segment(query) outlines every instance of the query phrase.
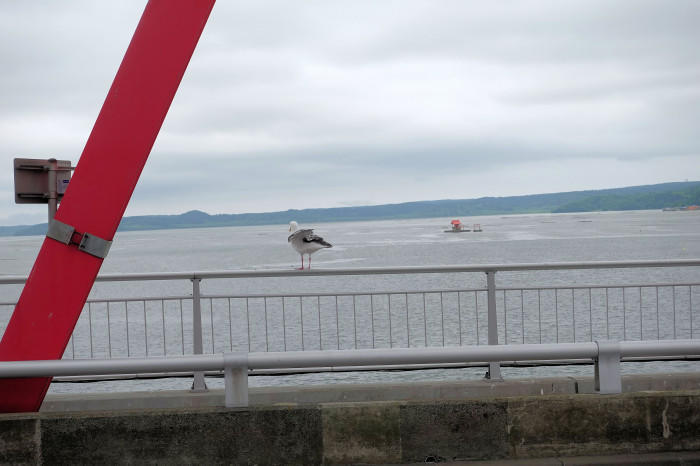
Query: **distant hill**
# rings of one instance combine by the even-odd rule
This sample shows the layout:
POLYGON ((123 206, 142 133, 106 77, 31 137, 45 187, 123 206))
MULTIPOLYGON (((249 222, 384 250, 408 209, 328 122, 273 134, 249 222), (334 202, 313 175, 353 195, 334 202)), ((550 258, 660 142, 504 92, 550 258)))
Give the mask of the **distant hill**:
POLYGON ((619 193, 592 195, 583 199, 565 204, 553 210, 554 213, 563 212, 613 211, 628 210, 661 209, 668 207, 678 207, 692 205, 700 205, 700 184, 686 188, 632 193, 619 193))
MULTIPOLYGON (((371 206, 291 210, 265 213, 223 214, 212 215, 196 209, 179 215, 153 215, 124 217, 118 228, 122 231, 276 224, 284 224, 294 220, 304 223, 398 219, 536 213, 553 213, 595 211, 659 209, 666 207, 678 207, 688 205, 700 205, 700 181, 695 181, 595 190, 503 197, 486 197, 475 199, 422 201, 371 206)), ((0 236, 25 235, 42 235, 46 233, 47 223, 28 226, 0 226, 0 236)))

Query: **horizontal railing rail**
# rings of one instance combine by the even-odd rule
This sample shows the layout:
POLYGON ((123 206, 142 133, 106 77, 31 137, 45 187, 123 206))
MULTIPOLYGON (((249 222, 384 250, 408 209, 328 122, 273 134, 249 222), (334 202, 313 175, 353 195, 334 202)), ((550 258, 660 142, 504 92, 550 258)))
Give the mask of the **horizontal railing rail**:
POLYGON ((644 288, 667 287, 675 286, 679 287, 698 286, 699 282, 675 282, 671 283, 653 282, 648 283, 625 283, 598 285, 594 284, 588 285, 572 285, 551 286, 529 287, 498 287, 499 291, 505 290, 508 291, 517 291, 521 290, 526 291, 549 290, 570 290, 599 289, 644 288))
MULTIPOLYGON (((343 292, 314 292, 292 293, 256 293, 234 294, 201 294, 201 299, 211 299, 280 298, 354 296, 419 294, 454 293, 458 292, 463 293, 486 292, 488 288, 482 287, 454 289, 447 288, 433 289, 402 289, 371 291, 343 292)), ((616 283, 604 285, 593 284, 587 285, 570 285, 530 287, 514 286, 498 286, 497 291, 537 291, 605 289, 620 289, 627 288, 631 289, 667 287, 691 287, 700 286, 700 282, 675 282, 671 283, 651 282, 649 283, 616 283)), ((165 300, 170 301, 192 299, 192 294, 188 295, 148 296, 138 296, 126 298, 90 298, 85 303, 103 303, 156 301, 165 300)), ((17 304, 17 300, 0 302, 0 306, 13 306, 17 304)))
MULTIPOLYGON (((687 267, 700 266, 700 259, 685 259, 683 260, 616 261, 567 262, 561 263, 482 264, 478 265, 432 266, 384 267, 336 269, 331 268, 311 269, 301 271, 295 270, 256 270, 220 271, 142 273, 118 274, 101 274, 96 278, 96 282, 162 280, 178 280, 238 278, 260 278, 283 277, 365 275, 437 274, 441 273, 480 272, 502 272, 525 271, 601 269, 632 268, 648 268, 687 267)), ((7 284, 21 284, 26 282, 27 276, 6 276, 0 278, 0 285, 7 284)))
POLYGON ((223 371, 225 378, 225 406, 248 406, 248 371, 258 369, 308 368, 322 366, 376 366, 469 362, 526 361, 570 359, 589 359, 595 362, 594 376, 596 389, 600 394, 618 393, 622 391, 620 360, 624 357, 689 355, 700 355, 700 340, 677 340, 652 342, 602 341, 583 343, 471 346, 444 348, 414 348, 263 353, 229 353, 161 358, 94 360, 18 361, 0 362, 0 378, 41 377, 116 374, 147 372, 223 371))
POLYGON ((417 294, 424 294, 454 293, 458 292, 462 293, 485 292, 487 288, 471 288, 467 289, 448 289, 406 290, 402 289, 382 291, 337 292, 317 292, 295 293, 264 293, 242 294, 202 294, 200 298, 207 299, 244 299, 248 298, 252 299, 267 298, 288 298, 311 297, 339 297, 392 295, 417 294))

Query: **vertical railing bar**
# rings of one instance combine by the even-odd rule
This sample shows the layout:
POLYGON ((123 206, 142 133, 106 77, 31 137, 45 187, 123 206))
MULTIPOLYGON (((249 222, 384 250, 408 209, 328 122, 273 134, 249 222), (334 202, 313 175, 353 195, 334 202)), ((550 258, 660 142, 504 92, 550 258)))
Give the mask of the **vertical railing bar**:
POLYGON ((321 318, 321 313, 320 300, 320 296, 321 295, 317 296, 317 303, 318 317, 319 337, 319 349, 323 351, 322 343, 322 339, 321 318))
MULTIPOLYGON (((496 293, 497 289, 495 277, 496 271, 486 271, 487 299, 487 315, 488 321, 487 325, 488 337, 487 345, 498 345, 499 341, 497 303, 496 293)), ((500 362, 496 361, 490 361, 488 367, 487 378, 493 380, 502 380, 500 366, 500 362)), ((504 344, 507 344, 507 333, 505 333, 504 344)), ((504 301, 505 299, 505 290, 504 292, 504 301)))
MULTIPOLYGON (((91 303, 88 303, 88 307, 89 327, 90 347, 90 358, 94 358, 93 344, 92 327, 92 320, 91 303)), ((691 326, 692 328, 692 323, 691 326)))
POLYGON ((542 341, 542 328, 541 307, 541 289, 538 289, 538 316, 539 336, 539 342, 541 345, 542 341))
POLYGON ((479 330, 478 309, 478 292, 474 290, 474 302, 476 330, 476 345, 480 345, 479 330))
POLYGON ((370 300, 371 320, 371 326, 372 344, 372 348, 375 348, 375 340, 374 319, 374 310, 373 299, 373 295, 370 295, 370 300))
POLYGON ((643 322, 642 301, 642 291, 641 293, 642 286, 638 287, 639 308, 640 324, 640 341, 644 341, 643 334, 643 322))
POLYGON ((410 338, 409 317, 409 313, 407 295, 409 293, 404 293, 405 300, 406 318, 407 338, 407 347, 410 348, 410 338))
POLYGON ((660 340, 660 335, 659 314, 659 298, 658 294, 659 288, 658 286, 655 287, 656 295, 656 313, 657 333, 657 339, 660 340))
MULTIPOLYGON (((201 279, 197 278, 190 279, 192 286, 192 339, 192 354, 199 355, 204 353, 202 315, 201 279)), ((207 390, 204 371, 194 369, 193 374, 192 390, 198 392, 207 390)))
POLYGON ((588 288, 589 306, 589 322, 590 342, 595 341, 593 340, 592 319, 592 295, 591 288, 588 288))
POLYGON ((408 321, 409 320, 408 315, 408 293, 404 293, 403 296, 404 303, 406 307, 406 348, 410 348, 411 346, 411 329, 409 328, 408 321))
POLYGON ((574 289, 572 288, 571 290, 572 308, 573 332, 573 342, 576 343, 576 317, 575 304, 574 289))
POLYGON ((623 340, 627 340, 626 327, 626 304, 625 287, 622 287, 623 310, 623 340))
POLYGON ((210 318, 211 330, 212 350, 212 354, 215 354, 215 337, 214 326, 213 305, 213 298, 209 298, 210 306, 210 318))
POLYGON ((525 341, 525 337, 524 316, 524 300, 523 291, 521 288, 520 292, 521 302, 521 328, 522 342, 524 345, 525 341))
POLYGON ((251 349, 251 328, 250 323, 249 302, 249 298, 244 298, 246 299, 245 304, 246 314, 247 326, 247 330, 248 350, 250 353, 251 349))
POLYGON ((266 348, 266 352, 269 352, 269 348, 268 327, 268 323, 267 302, 267 297, 264 297, 264 308, 265 328, 265 334, 266 348))
POLYGON ((184 354, 184 325, 183 304, 183 300, 181 299, 180 298, 179 303, 181 322, 181 350, 183 356, 184 354))
POLYGON ((503 298, 504 320, 504 344, 508 345, 507 318, 507 314, 506 295, 506 291, 504 288, 503 293, 503 298))
POLYGON ((305 350, 304 331, 303 310, 303 301, 301 296, 299 296, 300 314, 301 334, 302 351, 305 350))
POLYGON ((111 331, 110 310, 110 303, 108 302, 106 303, 107 307, 107 321, 108 325, 107 330, 108 330, 107 334, 108 338, 108 347, 110 359, 112 357, 111 336, 111 331))
POLYGON ((356 312, 356 299, 355 295, 352 296, 353 308, 353 320, 354 340, 354 346, 356 350, 357 348, 357 333, 356 312))
POLYGON ((335 298, 335 302, 336 320, 336 329, 337 345, 337 349, 340 350, 339 339, 339 318, 338 301, 338 297, 336 294, 335 298))
POLYGON ((391 294, 387 294, 388 304, 388 308, 389 330, 389 338, 390 348, 393 348, 393 344, 392 325, 391 302, 391 294))
POLYGON ((231 304, 231 297, 227 298, 228 304, 228 310, 229 330, 229 341, 230 345, 229 345, 231 353, 233 351, 232 332, 232 325, 231 304))
POLYGON ((441 319, 441 323, 442 343, 443 348, 445 345, 445 337, 444 318, 443 297, 443 292, 440 292, 440 299, 441 319))
POLYGON ((146 354, 147 358, 149 356, 148 341, 147 319, 146 310, 146 302, 144 299, 142 302, 143 307, 144 323, 145 347, 146 345, 146 354))
POLYGON ((285 352, 287 351, 286 340, 286 325, 285 304, 285 300, 284 295, 282 298, 281 296, 282 305, 282 309, 283 329, 283 347, 285 352))
POLYGON ((126 330, 127 346, 127 356, 130 357, 130 351, 129 330, 128 309, 128 302, 125 301, 126 330))
POLYGON ((423 292, 423 305, 424 325, 424 346, 427 347, 428 336, 427 333, 427 326, 426 305, 426 294, 427 293, 423 292))
POLYGON ((608 341, 610 338, 610 333, 609 314, 609 291, 608 293, 609 288, 607 287, 605 288, 606 308, 606 334, 608 341))
POLYGON ((690 320, 690 338, 693 339, 693 316, 692 295, 692 285, 688 285, 689 293, 689 300, 690 320))
POLYGON ((459 345, 462 346, 462 333, 461 312, 461 294, 458 290, 457 292, 458 304, 458 318, 459 338, 459 345))
POLYGON ((674 341, 676 338, 676 299, 675 286, 672 285, 671 288, 673 300, 673 331, 674 341))
POLYGON ((559 343, 559 336, 558 315, 558 289, 555 289, 555 318, 556 338, 556 343, 559 343))
POLYGON ((71 343, 72 360, 73 359, 75 359, 75 339, 73 334, 71 334, 71 339, 70 337, 71 343))
POLYGON ((165 306, 164 304, 165 300, 161 298, 161 304, 162 324, 163 346, 163 355, 167 357, 166 331, 165 328, 165 317, 164 310, 165 306))

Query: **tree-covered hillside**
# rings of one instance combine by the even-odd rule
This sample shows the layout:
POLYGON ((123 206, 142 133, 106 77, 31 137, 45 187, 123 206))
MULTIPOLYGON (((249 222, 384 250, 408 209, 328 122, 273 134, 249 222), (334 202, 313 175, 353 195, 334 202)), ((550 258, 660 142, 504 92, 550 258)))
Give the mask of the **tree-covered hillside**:
POLYGON ((670 207, 677 207, 693 205, 700 205, 700 185, 688 188, 658 192, 648 192, 629 194, 613 194, 589 196, 583 199, 565 204, 552 211, 556 213, 561 212, 615 211, 628 210, 659 209, 670 207))

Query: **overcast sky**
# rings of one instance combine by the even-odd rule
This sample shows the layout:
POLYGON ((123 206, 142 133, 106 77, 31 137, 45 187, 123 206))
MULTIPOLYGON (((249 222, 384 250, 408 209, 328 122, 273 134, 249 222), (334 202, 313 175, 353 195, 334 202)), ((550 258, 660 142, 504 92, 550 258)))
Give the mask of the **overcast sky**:
MULTIPOLYGON (((212 213, 238 213, 581 190, 700 179, 700 1, 469 1, 465 0, 313 1, 218 0, 125 214, 174 214, 197 208, 212 213)), ((0 1, 0 162, 4 167, 0 192, 0 225, 45 222, 46 206, 14 204, 12 161, 14 157, 69 159, 76 164, 144 7, 145 1, 0 1)))

